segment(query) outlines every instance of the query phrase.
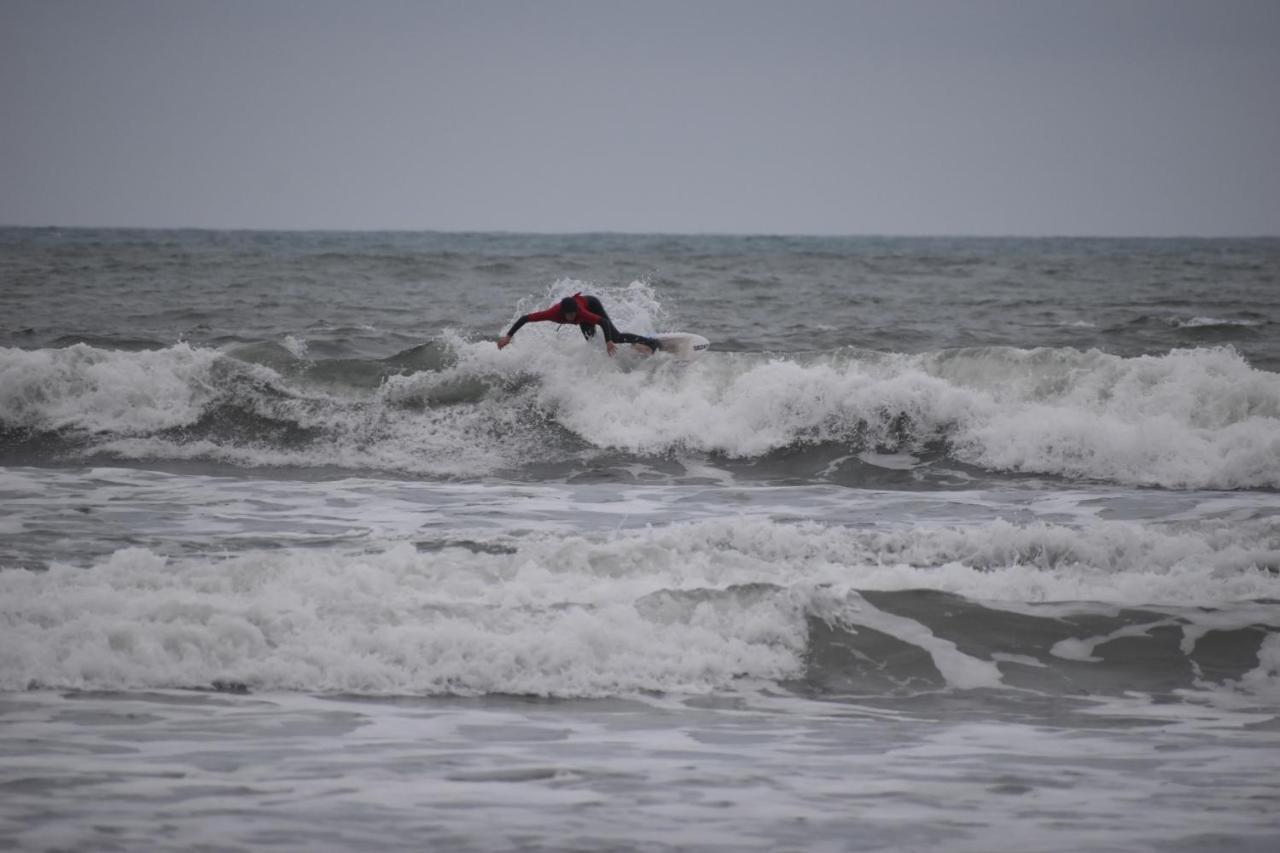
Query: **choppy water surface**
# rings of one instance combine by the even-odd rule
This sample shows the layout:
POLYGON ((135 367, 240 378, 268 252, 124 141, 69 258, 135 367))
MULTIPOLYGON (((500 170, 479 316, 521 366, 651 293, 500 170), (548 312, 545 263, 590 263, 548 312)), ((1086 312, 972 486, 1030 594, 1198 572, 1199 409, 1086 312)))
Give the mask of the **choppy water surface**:
POLYGON ((1271 850, 1280 839, 1276 750, 1280 743, 1280 244, 1276 241, 989 240, 59 231, 0 230, 0 785, 0 838, 18 849, 658 849, 1271 850), (572 329, 532 323, 501 353, 491 341, 517 316, 577 290, 598 294, 624 331, 698 331, 716 346, 694 362, 606 353, 572 329))

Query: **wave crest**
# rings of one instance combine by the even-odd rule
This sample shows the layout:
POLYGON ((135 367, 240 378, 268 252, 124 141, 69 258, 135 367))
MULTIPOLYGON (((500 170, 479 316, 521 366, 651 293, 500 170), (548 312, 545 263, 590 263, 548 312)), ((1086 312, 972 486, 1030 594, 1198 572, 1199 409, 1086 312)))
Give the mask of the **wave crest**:
POLYGON ((134 353, 80 345, 54 350, 0 350, 0 431, 61 435, 80 451, 143 458, 213 458, 240 464, 331 466, 433 475, 470 475, 603 453, 648 458, 694 453, 749 463, 770 460, 782 465, 797 448, 817 448, 819 472, 859 453, 918 454, 998 471, 1176 488, 1280 488, 1280 375, 1253 368, 1231 347, 1176 350, 1166 354, 1125 358, 1093 350, 982 348, 907 355, 849 349, 803 354, 712 352, 691 363, 624 352, 610 360, 599 345, 552 327, 530 327, 508 351, 452 335, 387 359, 359 363, 287 360, 273 367, 185 344, 134 353))
POLYGON ((699 694, 744 682, 776 682, 826 693, 1033 686, 1054 691, 1157 689, 1231 680, 1252 693, 1275 695, 1275 672, 1259 664, 1278 630, 1275 519, 1201 521, 1187 529, 1106 521, 1080 527, 1046 524, 869 530, 746 519, 720 519, 595 536, 525 535, 462 545, 398 542, 378 551, 291 548, 247 551, 231 557, 167 557, 139 547, 120 550, 89 568, 54 565, 47 571, 0 570, 0 618, 8 628, 0 657, 0 689, 23 689, 30 685, 107 689, 193 686, 224 680, 269 689, 431 694, 526 693, 561 696, 617 695, 652 690, 699 694), (1129 653, 1138 642, 1150 653, 1129 653))

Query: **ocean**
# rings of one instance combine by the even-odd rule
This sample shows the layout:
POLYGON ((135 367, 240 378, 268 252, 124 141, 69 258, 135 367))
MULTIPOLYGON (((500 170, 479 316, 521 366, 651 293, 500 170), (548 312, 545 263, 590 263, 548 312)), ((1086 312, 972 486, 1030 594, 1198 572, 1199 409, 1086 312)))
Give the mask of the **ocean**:
POLYGON ((1270 851, 1280 848, 1280 240, 885 238, 6 229, 0 238, 0 848, 17 850, 1270 851), (570 326, 529 323, 502 352, 493 341, 518 317, 578 291, 597 295, 623 332, 698 332, 714 345, 694 361, 605 349, 570 326))

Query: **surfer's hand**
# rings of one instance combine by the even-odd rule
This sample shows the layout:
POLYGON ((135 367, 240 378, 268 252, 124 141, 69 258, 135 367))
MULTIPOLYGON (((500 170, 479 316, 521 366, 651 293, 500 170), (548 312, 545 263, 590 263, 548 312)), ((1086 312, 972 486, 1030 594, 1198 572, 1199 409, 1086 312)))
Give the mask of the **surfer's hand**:
POLYGON ((615 343, 611 341, 607 341, 606 346, 608 354, 610 357, 614 356, 617 348, 615 343))
POLYGON ((504 348, 509 345, 512 339, 510 335, 501 335, 497 340, 497 346, 500 350, 504 348))

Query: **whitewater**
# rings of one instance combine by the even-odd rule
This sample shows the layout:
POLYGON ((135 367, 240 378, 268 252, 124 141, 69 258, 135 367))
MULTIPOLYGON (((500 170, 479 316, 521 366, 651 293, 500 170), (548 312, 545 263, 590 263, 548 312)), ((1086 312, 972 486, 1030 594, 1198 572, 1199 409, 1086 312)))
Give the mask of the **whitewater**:
POLYGON ((1280 242, 1273 240, 1035 240, 0 229, 0 789, 0 840, 12 849, 359 849, 1270 850, 1279 842, 1280 629, 1280 242), (714 344, 694 361, 605 350, 572 327, 529 323, 503 352, 493 342, 516 318, 578 291, 598 295, 624 332, 696 331, 714 344))

